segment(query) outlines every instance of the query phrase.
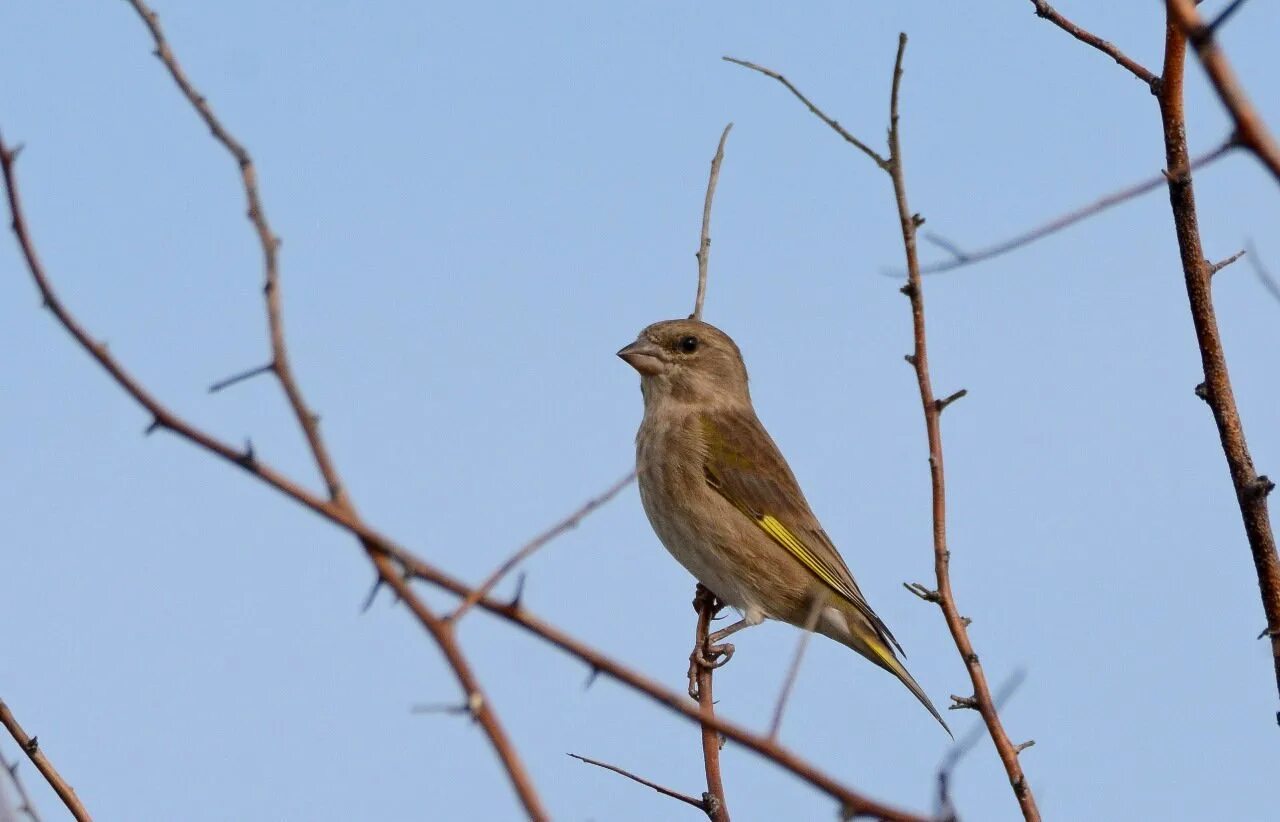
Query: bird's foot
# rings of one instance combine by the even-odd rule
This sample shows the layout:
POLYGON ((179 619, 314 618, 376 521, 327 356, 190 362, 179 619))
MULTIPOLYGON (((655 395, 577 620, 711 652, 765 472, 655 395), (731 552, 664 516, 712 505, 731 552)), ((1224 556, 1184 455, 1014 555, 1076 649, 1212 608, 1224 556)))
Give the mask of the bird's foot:
POLYGON ((700 702, 700 690, 698 686, 700 671, 710 671, 724 666, 732 657, 735 651, 735 647, 732 643, 714 644, 707 644, 699 643, 691 653, 688 671, 688 692, 691 698, 700 702))

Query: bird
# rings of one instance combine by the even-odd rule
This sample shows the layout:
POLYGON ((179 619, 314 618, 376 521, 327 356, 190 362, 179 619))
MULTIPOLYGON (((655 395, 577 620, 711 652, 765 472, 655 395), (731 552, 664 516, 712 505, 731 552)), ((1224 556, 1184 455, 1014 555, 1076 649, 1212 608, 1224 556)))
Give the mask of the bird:
POLYGON ((648 326, 616 354, 639 373, 644 410, 636 438, 636 465, 641 502, 656 535, 673 557, 719 600, 741 613, 741 620, 709 636, 708 647, 714 656, 733 654, 733 645, 714 645, 738 631, 771 618, 820 633, 848 647, 896 677, 950 734, 944 719, 897 656, 904 651, 886 625, 871 608, 848 567, 810 507, 788 463, 757 416, 750 397, 747 372, 739 347, 728 334, 698 318, 666 320, 648 326))

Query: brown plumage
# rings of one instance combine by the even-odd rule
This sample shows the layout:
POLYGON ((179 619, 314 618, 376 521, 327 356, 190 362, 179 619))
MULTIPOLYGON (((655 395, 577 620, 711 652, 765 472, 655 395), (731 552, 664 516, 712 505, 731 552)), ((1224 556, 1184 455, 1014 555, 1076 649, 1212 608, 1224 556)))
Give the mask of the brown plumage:
POLYGON ((896 676, 946 729, 946 723, 896 656, 901 646, 870 607, 846 564, 810 508, 787 462, 755 414, 750 398, 746 371, 738 346, 722 331, 697 319, 663 321, 645 328, 634 342, 617 353, 640 373, 645 415, 637 435, 637 466, 642 503, 654 530, 670 553, 717 597, 742 613, 744 620, 716 634, 721 637, 770 617, 801 627, 814 622, 817 631, 848 646, 896 676))

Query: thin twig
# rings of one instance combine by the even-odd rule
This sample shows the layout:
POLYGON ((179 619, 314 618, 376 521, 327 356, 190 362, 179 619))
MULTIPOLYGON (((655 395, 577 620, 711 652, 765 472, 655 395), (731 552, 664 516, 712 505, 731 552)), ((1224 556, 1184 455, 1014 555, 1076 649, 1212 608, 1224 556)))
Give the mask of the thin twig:
POLYGON ((780 691, 770 725, 769 734, 770 739, 776 739, 779 733, 786 706, 793 691, 808 644, 826 602, 823 596, 814 596, 803 630, 798 638, 792 661, 780 691))
POLYGON ((652 789, 663 795, 673 798, 706 812, 707 808, 703 801, 648 780, 617 766, 569 752, 567 755, 582 762, 611 771, 652 789))
MULTIPOLYGON (((1008 239, 972 251, 966 252, 954 243, 927 232, 924 238, 952 253, 953 259, 922 265, 921 274, 931 274, 949 271, 980 263, 1024 247, 1122 203, 1159 188, 1172 175, 1177 177, 1177 172, 1162 171, 1158 174, 1104 196, 1088 204, 1072 210, 1008 239)), ((1229 138, 1215 148, 1193 159, 1189 169, 1197 169, 1207 165, 1223 156, 1237 145, 1229 138)), ((901 271, 893 271, 893 276, 901 276, 901 271)))
POLYGON ((815 105, 796 87, 780 73, 752 62, 725 55, 722 60, 756 71, 781 83, 816 116, 830 127, 845 140, 867 156, 881 168, 887 171, 889 161, 852 134, 837 121, 829 116, 815 105))
POLYGON ((1246 255, 1246 250, 1243 249, 1215 263, 1207 263, 1207 269, 1209 276, 1213 276, 1223 269, 1231 265, 1246 255))
MULTIPOLYGON (((379 563, 378 572, 399 595, 411 594, 406 581, 421 580, 465 598, 473 589, 420 558, 331 499, 316 495, 262 459, 247 463, 238 449, 190 423, 161 402, 119 362, 107 348, 97 343, 59 298, 41 264, 24 217, 14 169, 15 154, 0 139, 0 157, 13 231, 31 276, 46 307, 63 328, 109 377, 153 419, 149 428, 169 432, 246 473, 360 539, 388 561, 389 566, 379 563)), ((855 813, 906 822, 921 822, 925 818, 881 803, 844 784, 785 747, 722 717, 703 716, 686 698, 542 620, 525 609, 487 596, 476 605, 581 661, 588 666, 693 722, 709 724, 726 737, 790 772, 855 813)))
MULTIPOLYGON (((331 504, 359 521, 357 510, 347 494, 319 429, 318 416, 308 408, 300 386, 293 373, 284 330, 278 260, 279 241, 269 225, 259 193, 255 166, 246 148, 232 136, 187 77, 167 41, 156 13, 140 0, 128 0, 152 35, 157 55, 188 102, 237 163, 248 207, 248 216, 261 246, 263 258, 263 289, 271 353, 272 370, 288 402, 327 489, 331 504)), ((361 545, 382 579, 394 590, 441 649, 469 703, 478 705, 475 716, 493 746, 529 818, 537 820, 549 819, 524 764, 484 694, 448 623, 443 622, 410 588, 392 559, 366 540, 361 545)))
POLYGON ((1267 167, 1275 179, 1280 183, 1280 146, 1251 102, 1217 41, 1211 28, 1205 25, 1192 0, 1166 0, 1168 19, 1190 40, 1211 83, 1234 123, 1237 141, 1267 167))
POLYGON ((41 818, 25 787, 24 783, 18 774, 18 760, 10 763, 0 750, 0 765, 8 774, 10 782, 14 787, 20 803, 17 810, 28 817, 29 822, 41 822, 41 818))
MULTIPOLYGON (((78 822, 91 822, 92 817, 79 799, 74 790, 59 773, 44 753, 36 738, 28 735, 19 723, 3 700, 0 698, 0 722, 8 731, 19 747, 27 756, 61 800, 67 809, 78 822)), ((0 157, 5 155, 2 144, 0 144, 0 157)), ((10 772, 16 780, 16 768, 10 772)))
POLYGON ((1160 79, 1149 70, 1120 50, 1113 44, 1078 26, 1063 16, 1044 0, 1031 0, 1037 16, 1049 21, 1078 40, 1087 44, 1110 57, 1147 85, 1153 94, 1157 93, 1160 79))
POLYGON ((636 474, 634 469, 597 496, 589 500, 574 512, 539 535, 516 551, 488 576, 485 581, 460 603, 455 610, 443 618, 447 622, 455 623, 481 599, 488 595, 497 584, 514 568, 538 550, 559 536, 575 528, 591 513, 605 504, 635 480, 636 474))
POLYGON ((714 196, 718 182, 725 144, 729 133, 733 126, 732 121, 725 126, 720 137, 715 155, 712 159, 702 215, 699 249, 696 255, 698 266, 698 279, 694 311, 691 317, 698 320, 702 319, 707 283, 708 264, 710 249, 710 221, 714 196))
MULTIPOLYGON (((974 700, 1003 764, 1025 819, 1040 819, 1035 799, 1018 760, 1012 743, 1003 727, 982 667, 967 632, 968 621, 959 612, 951 586, 949 572, 950 553, 946 540, 945 490, 940 423, 941 410, 934 394, 929 374, 922 283, 917 251, 916 232, 923 218, 909 210, 899 136, 899 106, 902 65, 907 39, 905 34, 900 34, 894 68, 890 99, 889 160, 876 163, 886 170, 892 181, 906 259, 908 282, 901 290, 910 300, 913 324, 914 349, 907 359, 915 371, 926 424, 932 492, 933 539, 937 591, 907 589, 924 598, 936 602, 942 610, 958 652, 964 661, 974 688, 974 700)), ((834 122, 788 83, 788 89, 829 125, 834 122)), ((782 75, 743 61, 734 61, 776 79, 782 75)), ((880 157, 872 152, 873 161, 880 157)))
MULTIPOLYGON (((699 716, 702 720, 701 733, 701 742, 707 786, 704 809, 712 822, 730 822, 730 816, 723 784, 720 759, 720 753, 723 743, 719 729, 709 722, 715 717, 713 686, 714 666, 697 663, 696 651, 693 664, 696 684, 699 716)), ((695 634, 695 649, 706 650, 712 621, 722 606, 711 591, 700 583, 696 586, 693 604, 698 616, 695 634)))
MULTIPOLYGON (((1280 691, 1280 561, 1268 511, 1267 496, 1271 483, 1258 475, 1250 455, 1243 425, 1234 395, 1214 307, 1212 285, 1201 242, 1192 178, 1188 175, 1168 180, 1169 196, 1188 298, 1204 375, 1200 396, 1211 408, 1236 495, 1254 564, 1268 629, 1272 631, 1271 646, 1277 687, 1280 691)), ((1166 31, 1163 80, 1159 101, 1167 164, 1172 167, 1186 164, 1187 155, 1185 110, 1183 101, 1188 15, 1199 21, 1193 7, 1171 0, 1166 7, 1166 31)), ((1213 53, 1199 52, 1207 70, 1214 63, 1213 53)), ((1244 126, 1237 122, 1243 143, 1244 126)))
POLYGON ((1265 290, 1276 300, 1280 301, 1280 284, 1263 263, 1251 240, 1247 245, 1248 258, 1252 269, 1265 290))

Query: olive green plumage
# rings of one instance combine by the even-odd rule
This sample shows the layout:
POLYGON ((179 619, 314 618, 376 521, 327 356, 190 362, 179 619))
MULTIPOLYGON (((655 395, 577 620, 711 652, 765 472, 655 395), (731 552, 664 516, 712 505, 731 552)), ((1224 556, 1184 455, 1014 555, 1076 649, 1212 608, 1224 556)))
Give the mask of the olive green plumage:
POLYGON ((650 326, 618 354, 640 373, 645 415, 637 435, 637 468, 642 504, 655 531, 669 552, 717 597, 743 614, 743 621, 717 634, 721 637, 767 618, 807 626, 853 649, 896 676, 946 729, 937 710, 896 656, 901 646, 868 604, 849 569, 809 507, 792 471, 752 408, 745 366, 736 343, 720 330, 697 319, 663 321, 650 326))

